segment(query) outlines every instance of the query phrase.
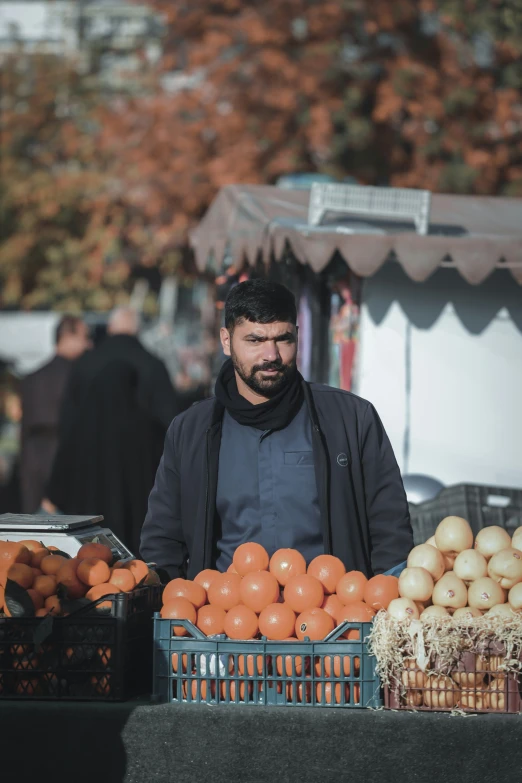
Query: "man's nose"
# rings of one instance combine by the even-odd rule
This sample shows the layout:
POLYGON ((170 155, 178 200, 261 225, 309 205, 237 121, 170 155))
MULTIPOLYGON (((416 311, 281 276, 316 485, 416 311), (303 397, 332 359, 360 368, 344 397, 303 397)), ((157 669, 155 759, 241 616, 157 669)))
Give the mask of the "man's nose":
POLYGON ((271 362, 276 361, 279 357, 279 353, 277 343, 274 341, 266 341, 263 345, 263 358, 265 362, 271 362))

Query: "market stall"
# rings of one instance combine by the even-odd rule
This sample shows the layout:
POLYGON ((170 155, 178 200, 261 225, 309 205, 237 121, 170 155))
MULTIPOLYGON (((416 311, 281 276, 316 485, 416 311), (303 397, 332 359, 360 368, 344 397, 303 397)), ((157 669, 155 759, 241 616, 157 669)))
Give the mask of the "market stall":
POLYGON ((235 185, 222 188, 191 238, 199 269, 211 267, 220 273, 228 265, 252 275, 268 275, 288 285, 299 298, 304 291, 303 309, 311 312, 311 330, 305 332, 303 353, 312 355, 309 379, 349 389, 374 403, 384 422, 403 474, 426 474, 447 485, 463 482, 511 487, 522 487, 518 455, 522 432, 518 390, 522 384, 522 296, 522 202, 518 199, 431 194, 431 205, 425 216, 425 234, 416 230, 414 218, 392 220, 388 215, 331 210, 320 222, 312 223, 311 191, 292 191, 264 186, 235 185), (501 400, 506 427, 499 426, 492 400, 501 400), (488 442, 488 454, 483 453, 482 443, 488 442))

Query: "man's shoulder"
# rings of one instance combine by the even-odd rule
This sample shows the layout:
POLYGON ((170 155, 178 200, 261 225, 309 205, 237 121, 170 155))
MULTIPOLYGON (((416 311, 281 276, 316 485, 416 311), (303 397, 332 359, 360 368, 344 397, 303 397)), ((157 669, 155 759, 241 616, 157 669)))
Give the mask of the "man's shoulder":
POLYGON ((193 403, 189 408, 175 417, 171 425, 173 431, 180 431, 187 428, 194 432, 198 427, 206 429, 211 423, 215 402, 215 397, 213 396, 193 403))
POLYGON ((21 381, 22 388, 26 387, 26 388, 61 371, 68 372, 72 364, 61 358, 55 355, 48 361, 32 372, 26 375, 21 381))
POLYGON ((315 402, 325 406, 327 406, 332 403, 336 403, 344 407, 350 408, 364 413, 371 404, 369 401, 351 392, 326 385, 327 384, 310 383, 309 387, 315 402))

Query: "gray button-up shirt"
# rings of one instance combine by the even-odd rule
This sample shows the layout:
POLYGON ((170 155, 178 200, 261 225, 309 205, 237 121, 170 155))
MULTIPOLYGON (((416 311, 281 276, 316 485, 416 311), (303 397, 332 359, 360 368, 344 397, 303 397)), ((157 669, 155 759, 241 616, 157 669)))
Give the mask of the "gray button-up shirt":
POLYGON ((278 548, 297 548, 308 562, 324 551, 324 546, 312 447, 312 426, 305 403, 289 426, 282 430, 262 432, 255 428, 239 424, 226 411, 224 415, 220 450, 216 506, 221 522, 222 537, 218 542, 217 568, 224 572, 231 563, 234 551, 242 542, 253 541, 262 544, 271 556, 278 548))

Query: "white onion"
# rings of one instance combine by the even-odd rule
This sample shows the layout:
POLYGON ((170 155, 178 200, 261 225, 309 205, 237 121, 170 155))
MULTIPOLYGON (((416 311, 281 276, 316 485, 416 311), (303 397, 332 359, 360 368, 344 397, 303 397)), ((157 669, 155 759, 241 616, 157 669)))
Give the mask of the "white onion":
POLYGON ((509 535, 505 529, 499 526, 488 526, 479 531, 476 537, 474 548, 481 554, 488 560, 488 559, 501 550, 514 546, 509 535))
POLYGON ((522 525, 514 531, 511 543, 511 546, 518 549, 522 549, 522 525))
POLYGON ((463 581, 456 576, 453 572, 448 572, 435 584, 432 596, 433 604, 449 608, 457 609, 466 606, 467 602, 467 588, 463 581))
POLYGON ((508 548, 496 553, 490 560, 488 566, 488 575, 500 584, 504 589, 509 589, 522 580, 522 551, 514 548, 508 548))
POLYGON ((420 615, 421 621, 432 618, 439 618, 444 617, 449 618, 450 616, 448 610, 444 607, 436 605, 432 605, 424 610, 420 615))
POLYGON ((460 620, 471 620, 478 617, 482 617, 482 613, 479 609, 472 607, 467 606, 458 609, 454 612, 453 617, 460 620))
POLYGON ((424 702, 426 706, 434 708, 452 708, 457 704, 460 698, 460 690, 451 678, 444 675, 427 677, 424 694, 424 702))
POLYGON ((419 619, 419 611, 415 603, 411 599, 405 598, 398 598, 392 600, 389 605, 387 611, 390 616, 399 621, 405 621, 409 622, 414 619, 419 619))
POLYGON ((455 555, 462 551, 472 548, 473 544, 473 534, 470 525, 465 519, 455 516, 449 516, 442 520, 438 526, 435 533, 435 539, 437 547, 441 552, 455 555))
POLYGON ((445 568, 444 558, 442 554, 437 548, 427 544, 421 544, 412 549, 408 557, 407 564, 408 568, 415 567, 419 567, 428 571, 435 582, 443 575, 445 568))
POLYGON ((504 603, 506 599, 506 591, 502 589, 498 583, 489 577, 484 577, 471 583, 468 589, 468 602, 469 606, 483 610, 489 609, 498 604, 504 603))
POLYGON ((425 543, 426 545, 430 545, 434 547, 434 548, 438 548, 436 546, 435 535, 432 535, 425 543))
POLYGON ((398 586, 399 590, 399 595, 404 598, 408 598, 414 601, 424 602, 430 599, 433 591, 433 579, 431 575, 425 568, 415 567, 408 567, 402 571, 399 580, 398 586))
POLYGON ((509 603, 504 603, 502 604, 497 604, 487 611, 485 616, 502 617, 513 618, 516 614, 513 610, 509 603))
POLYGON ((485 557, 479 552, 474 549, 469 549, 459 553, 455 560, 453 567, 454 573, 462 580, 467 583, 483 577, 487 576, 488 572, 488 566, 485 557))
POLYGON ((510 605, 512 609, 516 612, 522 611, 522 581, 511 588, 509 592, 508 599, 510 605))

